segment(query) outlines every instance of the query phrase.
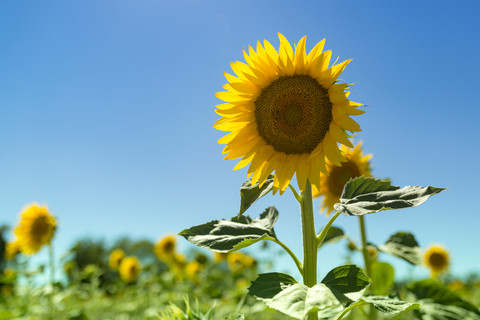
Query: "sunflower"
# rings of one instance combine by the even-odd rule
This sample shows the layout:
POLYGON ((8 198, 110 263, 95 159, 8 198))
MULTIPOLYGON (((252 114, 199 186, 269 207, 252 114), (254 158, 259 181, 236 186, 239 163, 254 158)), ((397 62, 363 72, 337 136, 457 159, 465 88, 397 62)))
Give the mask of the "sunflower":
POLYGON ((435 277, 441 273, 445 272, 449 268, 450 262, 450 257, 448 252, 443 246, 439 245, 432 245, 427 249, 423 255, 424 263, 430 270, 433 277, 435 277))
POLYGON ((134 282, 137 279, 141 269, 139 261, 136 257, 132 256, 130 256, 122 259, 119 266, 119 272, 120 276, 125 282, 130 283, 134 282))
POLYGON ((4 255, 5 260, 12 260, 16 257, 19 252, 20 254, 20 245, 18 240, 16 240, 6 243, 4 255))
POLYGON ((157 257, 161 260, 167 262, 171 262, 174 257, 176 248, 176 237, 173 235, 167 235, 161 239, 155 244, 154 248, 154 252, 157 257))
POLYGON ((257 264, 256 260, 252 257, 247 255, 240 252, 230 252, 227 257, 227 262, 229 267, 231 271, 236 272, 242 271, 246 268, 255 268, 257 264))
POLYGON ((334 210, 334 204, 338 203, 344 187, 348 180, 360 176, 371 176, 371 169, 370 160, 372 156, 371 154, 363 155, 362 150, 362 142, 359 142, 354 148, 350 148, 343 145, 341 147, 341 151, 346 161, 341 164, 341 166, 337 166, 329 161, 327 161, 327 174, 323 173, 320 173, 320 188, 313 187, 313 197, 323 196, 323 204, 321 211, 326 209, 327 215, 334 210))
POLYGON ((191 278, 195 278, 199 272, 203 269, 203 265, 197 261, 195 260, 191 262, 189 262, 186 266, 185 271, 187 275, 191 278))
POLYGON ((21 252, 28 255, 32 255, 39 251, 43 245, 50 244, 52 238, 53 238, 57 223, 54 217, 49 212, 47 207, 36 204, 31 204, 25 208, 21 214, 19 225, 15 228, 14 232, 19 242, 21 252))
POLYGON ((319 189, 320 185, 320 172, 327 173, 325 166, 325 157, 337 166, 344 160, 336 142, 353 147, 345 131, 356 132, 361 131, 360 127, 350 116, 365 113, 357 108, 363 104, 348 100, 347 84, 337 83, 337 78, 351 60, 329 66, 332 52, 323 50, 325 40, 320 41, 307 55, 305 47, 306 36, 301 39, 294 50, 283 34, 279 34, 280 46, 278 52, 268 41, 264 40, 264 46, 258 41, 256 52, 250 45, 248 52, 243 52, 246 63, 238 61, 230 64, 236 76, 224 73, 228 83, 222 87, 227 91, 216 93, 216 97, 226 102, 217 106, 216 113, 222 117, 213 125, 215 129, 231 132, 218 140, 219 144, 226 144, 223 150, 226 160, 241 158, 234 171, 249 165, 247 176, 252 179, 251 183, 263 185, 270 174, 274 172, 274 193, 278 190, 282 194, 288 186, 295 172, 300 192, 305 189, 307 180, 319 189))
POLYGON ((120 264, 122 260, 125 256, 125 252, 122 250, 120 249, 116 249, 110 254, 109 259, 109 265, 111 269, 116 270, 118 269, 120 264))

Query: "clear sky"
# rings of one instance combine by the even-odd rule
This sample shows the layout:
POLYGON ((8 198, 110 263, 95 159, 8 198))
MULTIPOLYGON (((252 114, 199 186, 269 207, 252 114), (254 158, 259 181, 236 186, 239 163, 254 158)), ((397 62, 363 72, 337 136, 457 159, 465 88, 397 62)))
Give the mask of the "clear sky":
MULTIPOLYGON (((223 146, 215 142, 224 134, 211 127, 218 117, 213 111, 220 102, 214 95, 226 81, 222 73, 230 71, 230 61, 243 60, 242 49, 265 38, 278 48, 277 32, 281 32, 293 43, 307 34, 307 50, 326 37, 326 47, 342 60, 354 58, 341 77, 348 83, 353 83, 351 99, 368 105, 366 114, 356 118, 363 130, 358 136, 364 143, 365 152, 373 154, 373 174, 380 178, 390 177, 395 185, 428 185, 451 188, 417 208, 367 216, 367 231, 371 242, 381 244, 396 231, 412 231, 423 248, 433 243, 442 243, 452 252, 452 272, 460 275, 480 270, 480 257, 475 246, 479 243, 478 177, 477 163, 480 156, 476 132, 480 118, 479 103, 475 93, 480 85, 479 1, 297 1, 205 1, 115 0, 47 1, 1 1, 0 6, 0 224, 15 225, 22 207, 32 202, 47 204, 60 223, 54 242, 58 255, 64 252, 80 237, 87 235, 111 241, 122 235, 155 240, 167 233, 176 233, 193 225, 236 215, 239 205, 239 187, 246 178, 246 170, 232 171, 236 161, 224 161, 221 152, 223 146)), ((299 209, 292 195, 287 191, 284 196, 267 196, 246 212, 255 217, 267 206, 275 205, 281 213, 276 228, 278 236, 301 256, 301 242, 299 209)), ((320 272, 324 273, 342 262, 344 245, 334 245, 320 252, 320 272)), ((359 239, 357 218, 342 216, 335 222, 354 238, 359 239)), ((317 230, 328 220, 323 216, 317 215, 317 230)), ((187 242, 181 239, 181 248, 188 248, 187 242)), ((406 268, 406 263, 398 262, 399 269, 406 268)))

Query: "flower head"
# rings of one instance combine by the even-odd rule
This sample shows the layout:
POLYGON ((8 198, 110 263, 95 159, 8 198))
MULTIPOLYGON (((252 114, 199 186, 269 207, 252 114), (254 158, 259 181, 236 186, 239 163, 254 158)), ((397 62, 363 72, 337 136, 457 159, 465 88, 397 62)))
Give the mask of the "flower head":
POLYGON ((450 263, 450 257, 448 252, 443 246, 439 245, 431 245, 425 252, 423 257, 424 259, 424 263, 430 270, 433 277, 434 277, 448 270, 450 263))
POLYGON ((195 260, 191 262, 189 262, 186 266, 185 271, 187 275, 191 278, 195 278, 199 272, 203 269, 203 265, 197 261, 195 260))
POLYGON ((314 187, 313 192, 314 197, 323 196, 323 205, 320 211, 327 210, 327 215, 334 210, 334 204, 339 202, 345 184, 352 178, 360 176, 371 176, 371 169, 370 160, 372 156, 371 154, 363 155, 362 148, 362 142, 359 142, 353 149, 342 145, 341 150, 345 159, 341 166, 337 166, 329 161, 327 159, 327 174, 323 173, 320 173, 320 188, 318 189, 314 187))
POLYGON ((32 255, 39 251, 43 245, 50 244, 52 238, 53 238, 57 223, 54 217, 49 212, 47 207, 36 204, 31 204, 25 208, 21 214, 19 225, 15 228, 14 232, 18 240, 21 252, 28 255, 32 255))
POLYGON ((13 260, 20 251, 20 245, 18 240, 13 240, 15 241, 8 242, 6 243, 5 250, 4 254, 5 260, 13 260))
POLYGON ((161 239, 155 244, 154 248, 154 252, 157 257, 161 260, 165 261, 166 262, 171 262, 174 257, 176 248, 176 237, 173 235, 167 235, 161 239))
POLYGON ((109 264, 110 268, 114 270, 118 270, 120 264, 122 260, 125 256, 125 252, 123 250, 119 249, 116 249, 110 254, 109 259, 109 264))
POLYGON ((217 130, 231 131, 217 142, 226 145, 223 150, 226 159, 241 159, 234 170, 250 165, 247 174, 252 180, 252 184, 259 182, 262 186, 270 174, 274 172, 274 191, 279 190, 283 194, 295 172, 299 188, 302 192, 306 186, 307 179, 320 190, 320 172, 327 173, 325 166, 325 158, 337 166, 344 160, 339 150, 337 142, 352 147, 344 131, 356 132, 361 130, 359 126, 350 116, 365 113, 357 108, 362 105, 348 100, 347 84, 337 83, 337 78, 351 60, 336 64, 330 65, 331 51, 323 51, 324 39, 320 42, 307 54, 305 47, 306 36, 301 39, 294 50, 286 38, 279 33, 280 45, 278 52, 266 39, 263 46, 257 41, 257 51, 250 47, 248 53, 244 50, 245 63, 237 61, 231 64, 235 76, 226 73, 227 84, 222 87, 227 91, 216 93, 217 97, 226 102, 217 106, 216 112, 222 117, 213 125, 217 130))
POLYGON ((252 268, 256 267, 257 263, 256 260, 252 257, 247 255, 240 252, 230 252, 227 257, 227 262, 229 267, 231 271, 235 272, 239 272, 245 269, 246 268, 252 268))
POLYGON ((132 283, 133 282, 137 279, 141 269, 139 261, 136 257, 132 256, 128 256, 121 260, 119 268, 119 273, 122 280, 128 283, 132 283))

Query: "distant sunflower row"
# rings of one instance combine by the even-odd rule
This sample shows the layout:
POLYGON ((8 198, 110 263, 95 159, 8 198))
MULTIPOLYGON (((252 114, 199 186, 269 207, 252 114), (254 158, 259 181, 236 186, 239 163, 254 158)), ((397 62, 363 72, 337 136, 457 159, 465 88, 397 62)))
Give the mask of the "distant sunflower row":
MULTIPOLYGON (((176 235, 169 234, 163 237, 154 245, 154 252, 157 258, 168 266, 170 270, 177 274, 185 273, 191 280, 197 280, 197 276, 207 263, 208 258, 202 254, 197 256, 195 259, 187 263, 187 259, 185 255, 177 252, 176 235)), ((117 248, 112 251, 109 256, 109 267, 118 272, 122 280, 127 283, 132 283, 136 281, 141 271, 141 265, 139 259, 133 256, 127 256, 123 250, 117 248)), ((228 267, 232 273, 240 273, 249 268, 254 270, 257 266, 257 262, 252 256, 239 252, 235 252, 225 253, 215 252, 213 259, 216 264, 227 263, 228 267)))

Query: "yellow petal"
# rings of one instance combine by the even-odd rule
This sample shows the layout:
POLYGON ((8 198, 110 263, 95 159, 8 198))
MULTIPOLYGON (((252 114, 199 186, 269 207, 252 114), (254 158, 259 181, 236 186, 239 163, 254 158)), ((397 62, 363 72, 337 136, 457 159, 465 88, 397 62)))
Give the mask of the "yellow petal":
POLYGON ((247 154, 253 149, 254 149, 258 148, 260 143, 262 142, 260 137, 254 137, 256 138, 252 139, 230 151, 224 158, 225 160, 229 160, 238 158, 243 157, 247 154))
POLYGON ((253 153, 248 154, 234 166, 233 170, 237 170, 241 169, 250 163, 253 158, 255 154, 255 153, 251 152, 253 153))
POLYGON ((351 142, 346 136, 345 132, 333 121, 330 125, 329 132, 331 136, 335 141, 352 148, 353 144, 351 142))
POLYGON ((343 157, 340 152, 337 144, 331 137, 329 133, 327 133, 323 141, 325 145, 325 155, 334 165, 341 166, 341 160, 343 160, 343 157))
POLYGON ((359 132, 362 130, 361 129, 358 123, 356 122, 347 115, 344 115, 340 117, 335 117, 334 115, 334 121, 341 127, 346 130, 353 132, 359 132))
POLYGON ((306 36, 305 36, 300 39, 300 40, 298 44, 295 49, 295 56, 294 60, 295 72, 297 74, 304 74, 306 70, 306 52, 305 48, 306 36))
POLYGON ((315 59, 322 53, 325 43, 325 39, 323 39, 315 45, 313 49, 308 53, 307 60, 310 63, 315 59))
POLYGON ((221 91, 223 92, 219 92, 215 93, 215 96, 220 99, 226 102, 232 102, 247 101, 248 99, 249 98, 242 97, 237 94, 227 91, 221 91))
POLYGON ((309 169, 309 161, 308 163, 309 154, 306 153, 301 155, 300 156, 297 163, 296 170, 296 174, 298 186, 301 192, 302 191, 303 191, 306 185, 309 169))

